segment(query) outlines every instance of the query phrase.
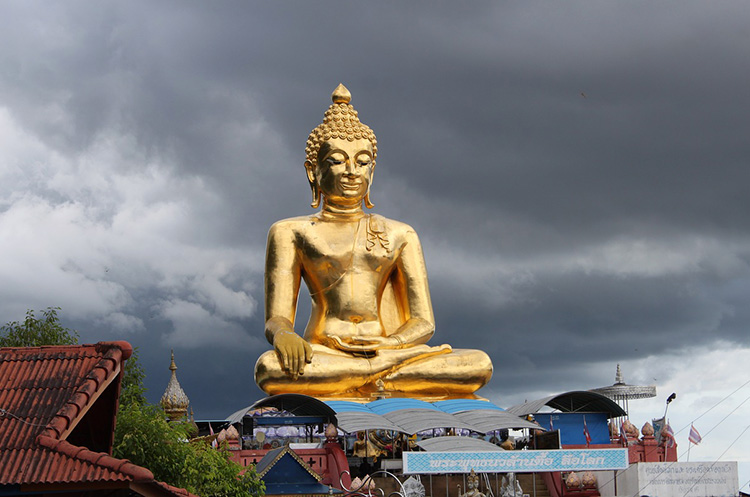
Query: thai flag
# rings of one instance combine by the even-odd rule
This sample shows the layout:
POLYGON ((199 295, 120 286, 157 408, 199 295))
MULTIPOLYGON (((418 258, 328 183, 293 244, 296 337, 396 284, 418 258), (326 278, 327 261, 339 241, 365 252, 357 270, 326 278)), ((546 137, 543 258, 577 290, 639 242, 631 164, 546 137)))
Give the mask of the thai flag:
POLYGON ((667 448, 671 448, 675 446, 675 442, 674 433, 669 423, 668 422, 664 429, 666 433, 665 434, 667 439, 666 444, 665 444, 667 448))
POLYGON ((591 442, 591 437, 588 429, 587 426, 585 415, 583 417, 583 433, 586 440, 587 447, 591 442))
POLYGON ((691 424, 691 427, 689 435, 689 442, 690 442, 697 445, 698 444, 702 441, 702 437, 701 436, 695 427, 691 424))
POLYGON ((554 429, 552 416, 550 413, 549 422, 549 431, 554 431, 554 429))

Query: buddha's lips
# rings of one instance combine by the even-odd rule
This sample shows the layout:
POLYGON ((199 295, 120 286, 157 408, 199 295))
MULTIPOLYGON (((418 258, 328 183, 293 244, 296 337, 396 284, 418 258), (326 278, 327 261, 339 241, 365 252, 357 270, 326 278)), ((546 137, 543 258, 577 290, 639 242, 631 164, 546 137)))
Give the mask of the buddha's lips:
POLYGON ((362 181, 341 181, 340 183, 342 188, 345 189, 352 190, 357 189, 362 185, 362 181))

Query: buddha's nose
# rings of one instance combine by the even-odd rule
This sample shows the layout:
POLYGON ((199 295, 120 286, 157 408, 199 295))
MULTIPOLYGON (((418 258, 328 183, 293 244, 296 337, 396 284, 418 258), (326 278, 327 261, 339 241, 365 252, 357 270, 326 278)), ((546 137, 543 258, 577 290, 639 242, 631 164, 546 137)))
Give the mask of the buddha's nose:
POLYGON ((349 158, 346 162, 346 173, 349 174, 354 174, 355 172, 355 165, 354 160, 350 159, 349 158))

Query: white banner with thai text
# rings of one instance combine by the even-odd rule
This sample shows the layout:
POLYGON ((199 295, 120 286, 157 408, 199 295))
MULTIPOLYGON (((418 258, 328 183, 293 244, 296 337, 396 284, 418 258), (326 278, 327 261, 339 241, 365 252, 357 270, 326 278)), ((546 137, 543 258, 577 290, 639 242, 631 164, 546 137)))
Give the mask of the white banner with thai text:
POLYGON ((719 462, 642 463, 638 464, 638 488, 634 490, 640 495, 647 495, 659 497, 674 497, 737 496, 739 491, 738 470, 737 462, 719 462))
POLYGON ((562 450, 528 450, 493 452, 404 452, 403 457, 403 474, 423 474, 468 473, 473 469, 477 472, 516 472, 520 473, 558 471, 611 470, 624 469, 628 467, 628 449, 564 449, 562 450))

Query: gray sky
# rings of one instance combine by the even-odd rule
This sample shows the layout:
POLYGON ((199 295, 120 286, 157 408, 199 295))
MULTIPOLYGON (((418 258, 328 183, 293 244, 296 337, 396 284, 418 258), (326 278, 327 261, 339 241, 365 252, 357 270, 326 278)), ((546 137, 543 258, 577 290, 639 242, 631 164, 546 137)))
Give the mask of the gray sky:
MULTIPOLYGON (((638 426, 659 413, 668 394, 677 391, 673 423, 680 429, 747 380, 750 273, 750 116, 750 5, 745 2, 468 3, 340 2, 18 2, 0 4, 0 282, 0 322, 20 319, 26 309, 60 305, 65 324, 80 330, 84 341, 124 339, 138 347, 148 374, 149 397, 156 402, 167 384, 170 347, 175 349, 180 379, 198 418, 222 417, 262 396, 252 380, 252 365, 264 349, 262 305, 263 250, 268 227, 278 219, 312 212, 303 167, 306 134, 320 122, 339 81, 349 88, 361 119, 377 133, 379 150, 373 194, 377 213, 410 223, 419 232, 426 255, 437 322, 436 342, 486 350, 493 358, 496 376, 481 393, 504 406, 567 390, 592 388, 612 383, 616 363, 622 363, 628 382, 658 385, 659 399, 642 405, 638 426)), ((741 406, 692 456, 716 459, 745 427, 749 407, 741 406)), ((745 387, 695 425, 706 432, 750 394, 745 387)), ((748 434, 722 457, 747 462, 748 434)))

